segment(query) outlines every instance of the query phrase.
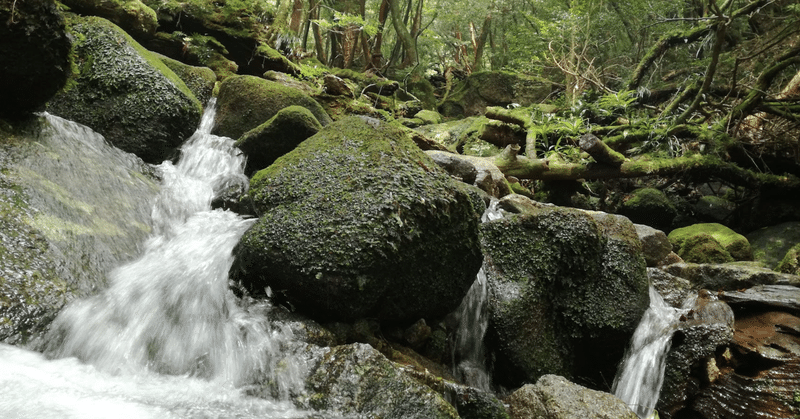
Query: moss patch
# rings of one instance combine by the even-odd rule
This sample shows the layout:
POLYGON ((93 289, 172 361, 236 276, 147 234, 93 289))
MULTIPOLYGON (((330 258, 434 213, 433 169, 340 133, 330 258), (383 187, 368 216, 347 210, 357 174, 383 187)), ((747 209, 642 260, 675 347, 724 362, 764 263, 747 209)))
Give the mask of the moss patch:
POLYGON ((701 247, 708 250, 711 260, 722 260, 727 259, 723 253, 716 250, 713 242, 704 237, 691 241, 692 237, 706 235, 711 237, 735 260, 753 260, 753 255, 749 241, 743 236, 721 224, 715 223, 702 223, 673 230, 668 237, 675 251, 688 262, 703 263, 711 263, 699 261, 706 259, 700 251, 701 247), (691 254, 698 259, 688 260, 683 256, 691 254), (688 250, 696 246, 698 250, 688 250))

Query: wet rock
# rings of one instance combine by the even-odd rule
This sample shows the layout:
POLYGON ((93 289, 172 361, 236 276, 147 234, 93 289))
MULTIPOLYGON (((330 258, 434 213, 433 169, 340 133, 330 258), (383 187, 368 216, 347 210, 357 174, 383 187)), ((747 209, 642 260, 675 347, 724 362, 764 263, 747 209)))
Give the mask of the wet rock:
POLYGON ((248 157, 245 169, 245 175, 250 176, 257 171, 267 167, 279 157, 289 152, 306 139, 317 133, 323 127, 309 110, 301 106, 294 105, 280 110, 275 116, 257 127, 247 132, 237 140, 236 145, 248 157))
POLYGON ((678 417, 693 417, 705 419, 730 418, 754 419, 759 418, 773 419, 794 417, 797 413, 797 390, 800 386, 800 318, 784 312, 770 311, 742 311, 737 314, 733 339, 728 348, 723 351, 718 350, 713 360, 717 372, 713 374, 699 374, 693 379, 696 384, 686 399, 688 405, 673 416, 662 414, 661 418, 678 417))
POLYGON ((545 374, 556 373, 560 375, 578 377, 597 386, 602 386, 602 376, 612 376, 632 333, 648 304, 648 283, 640 244, 632 223, 623 217, 543 205, 531 213, 517 215, 483 223, 481 228, 490 292, 490 323, 487 343, 495 354, 495 378, 505 385, 511 386, 534 381, 545 374))
POLYGON ((675 417, 681 417, 678 412, 686 408, 701 390, 708 385, 708 380, 703 377, 710 363, 719 364, 715 358, 733 338, 733 329, 726 324, 719 323, 707 324, 694 322, 681 326, 672 337, 672 346, 667 355, 664 381, 656 408, 661 418, 667 419, 675 417))
POLYGON ((379 417, 387 419, 404 419, 459 418, 456 410, 437 393, 409 377, 371 346, 364 344, 353 344, 331 348, 311 371, 307 380, 308 396, 298 401, 304 407, 344 415, 357 415, 365 417, 379 417))
POLYGON ((768 269, 755 266, 728 264, 721 265, 715 264, 704 264, 676 263, 662 268, 668 273, 689 280, 696 289, 703 288, 714 290, 731 290, 744 289, 759 285, 800 285, 800 277, 793 275, 779 273, 768 269))
POLYGON ((343 96, 354 97, 353 89, 357 86, 350 85, 343 79, 332 74, 326 74, 323 78, 323 83, 325 91, 328 94, 338 96, 343 96))
POLYGON ((675 229, 668 236, 677 254, 688 262, 698 263, 717 262, 703 259, 713 258, 710 249, 706 252, 696 250, 691 248, 701 246, 709 240, 698 241, 698 238, 706 238, 710 236, 724 248, 725 252, 729 253, 734 260, 753 260, 753 255, 749 241, 743 236, 735 232, 726 226, 716 223, 701 223, 686 227, 675 229), (694 254, 693 257, 688 256, 694 254))
POLYGON ((10 343, 38 345, 37 338, 46 331, 49 324, 65 303, 76 298, 93 294, 105 287, 105 274, 112 268, 137 256, 140 244, 150 235, 152 203, 159 191, 151 169, 138 158, 108 145, 103 138, 85 127, 52 116, 48 118, 36 118, 19 127, 0 124, 0 207, 0 311, 0 340, 10 343), (62 127, 57 131, 48 123, 50 119, 62 127))
POLYGON ((53 0, 27 0, 14 2, 4 1, 0 6, 0 40, 0 95, 3 99, 0 103, 0 118, 18 119, 43 108, 45 103, 65 85, 70 67, 69 57, 70 51, 70 43, 65 30, 64 21, 53 0))
POLYGON ((48 105, 47 110, 52 113, 88 126, 101 134, 114 145, 123 150, 137 155, 147 162, 157 164, 171 157, 178 146, 193 133, 200 120, 202 105, 178 76, 161 62, 156 55, 143 48, 118 27, 105 19, 94 17, 73 17, 70 22, 69 31, 77 41, 73 47, 76 60, 81 63, 65 89, 58 93, 48 105))
POLYGON ((750 243, 753 250, 754 260, 764 263, 767 268, 775 268, 785 256, 789 249, 800 242, 800 222, 787 222, 781 224, 769 227, 765 227, 747 234, 747 238, 750 243))
POLYGON ((157 16, 155 11, 138 0, 64 0, 63 3, 70 8, 72 12, 88 15, 98 16, 107 19, 126 31, 130 35, 139 40, 145 40, 154 36, 158 25, 157 16))
POLYGON ((720 297, 730 305, 739 308, 749 308, 754 307, 760 309, 780 309, 800 312, 800 288, 797 286, 783 285, 758 285, 743 291, 726 291, 721 293, 720 297))
POLYGON ((226 78, 220 85, 218 100, 218 112, 216 118, 216 125, 213 130, 214 134, 238 139, 247 132, 270 120, 281 110, 292 105, 301 106, 309 110, 322 126, 328 125, 332 121, 319 103, 309 96, 297 90, 284 86, 279 83, 252 76, 234 76, 226 78))
POLYGON ((367 316, 388 320, 414 320, 445 315, 457 306, 474 280, 481 264, 477 212, 472 195, 440 169, 400 130, 372 118, 349 117, 325 128, 267 168, 253 176, 249 193, 260 219, 245 233, 236 249, 231 276, 255 293, 267 286, 282 294, 299 309, 317 318, 350 320, 367 316))
POLYGON ((455 408, 460 418, 465 419, 509 419, 509 415, 505 405, 490 392, 483 391, 470 386, 462 385, 435 375, 427 370, 422 370, 403 366, 402 371, 417 381, 431 388, 451 403, 455 408))
POLYGON ((672 245, 664 232, 643 224, 635 224, 636 232, 642 243, 642 252, 648 267, 660 266, 672 249, 672 245))
POLYGON ((648 277, 650 281, 665 301, 674 308, 680 308, 688 297, 695 295, 691 282, 683 278, 678 277, 665 272, 661 269, 647 267, 648 277))
POLYGON ((545 375, 539 379, 535 385, 527 384, 513 393, 507 400, 512 419, 637 419, 637 415, 621 400, 611 394, 589 389, 570 382, 563 377, 552 375, 545 375))
POLYGON ((647 225, 657 229, 669 231, 673 221, 678 213, 674 203, 660 190, 653 188, 642 188, 636 190, 627 197, 620 208, 619 213, 626 216, 631 219, 634 223, 647 225))

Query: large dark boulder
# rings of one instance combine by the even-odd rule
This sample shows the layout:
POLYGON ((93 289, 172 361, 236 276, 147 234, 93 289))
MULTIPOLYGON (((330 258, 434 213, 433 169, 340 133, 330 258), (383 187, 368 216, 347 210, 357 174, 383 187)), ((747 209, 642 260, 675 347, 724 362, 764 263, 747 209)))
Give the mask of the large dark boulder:
POLYGON ((69 56, 70 50, 70 42, 66 34, 63 18, 52 0, 28 0, 24 1, 4 1, 0 3, 0 82, 0 118, 17 119, 42 108, 49 99, 65 85, 70 66, 69 56))
POLYGON ((48 105, 49 112, 86 125, 103 135, 110 142, 122 150, 136 154, 148 163, 159 163, 171 156, 175 149, 192 134, 200 120, 202 106, 180 78, 162 63, 155 54, 144 49, 120 28, 105 19, 94 17, 73 17, 70 21, 69 32, 77 40, 73 46, 76 72, 72 75, 67 87, 56 95, 48 105))
POLYGON ((410 320, 443 315, 455 309, 473 281, 481 264, 477 207, 478 203, 419 149, 402 130, 367 117, 349 117, 328 126, 253 176, 248 196, 260 218, 244 235, 237 246, 231 276, 253 292, 262 292, 266 286, 288 298, 291 303, 314 316, 329 319, 353 319, 371 315, 383 319, 410 320))
POLYGON ((623 217, 550 206, 531 207, 525 213, 481 224, 481 232, 488 267, 486 271, 490 289, 490 327, 487 342, 495 355, 495 378, 505 385, 519 385, 524 382, 534 382, 544 374, 556 374, 579 379, 591 386, 603 387, 603 377, 611 377, 639 320, 649 304, 648 281, 640 243, 632 223, 623 217))
POLYGON ((220 84, 218 100, 218 109, 216 117, 216 125, 212 132, 217 135, 225 136, 236 139, 274 117, 279 111, 289 106, 295 105, 305 107, 311 112, 321 125, 328 125, 332 120, 319 103, 309 96, 298 90, 285 86, 280 83, 263 79, 258 77, 245 75, 228 77, 220 84))
POLYGON ((249 176, 273 163, 277 158, 292 150, 300 143, 318 132, 323 127, 309 110, 301 106, 293 105, 279 111, 276 115, 266 122, 247 132, 237 140, 236 145, 248 157, 244 173, 249 176))

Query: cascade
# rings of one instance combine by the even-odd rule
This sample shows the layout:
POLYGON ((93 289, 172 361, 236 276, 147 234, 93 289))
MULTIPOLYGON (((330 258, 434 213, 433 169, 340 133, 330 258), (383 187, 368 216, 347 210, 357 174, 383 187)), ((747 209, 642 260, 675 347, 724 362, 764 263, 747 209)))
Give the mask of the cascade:
MULTIPOLYGON (((485 366, 485 350, 483 341, 488 325, 489 318, 488 307, 488 287, 484 266, 482 266, 469 290, 456 310, 455 315, 458 325, 455 335, 454 350, 454 359, 458 359, 458 364, 454 363, 454 375, 461 381, 470 386, 488 391, 490 390, 491 380, 485 366)), ((494 198, 482 216, 480 221, 485 222, 502 218, 502 212, 498 207, 499 201, 494 198)))
POLYGON ((677 327, 680 316, 684 311, 670 307, 651 284, 649 291, 650 303, 634 333, 631 342, 615 378, 612 391, 615 395, 628 404, 631 409, 642 419, 646 419, 654 415, 654 408, 658 400, 664 377, 667 353, 670 348, 672 336, 677 327))
MULTIPOLYGON (((210 209, 215 194, 234 186, 246 188, 248 181, 243 173, 244 157, 233 146, 233 139, 211 135, 215 107, 212 99, 197 131, 182 147, 179 163, 164 162, 157 168, 163 181, 162 190, 153 207, 154 235, 145 243, 142 256, 110 272, 108 288, 91 297, 71 302, 58 314, 47 337, 46 357, 7 345, 0 345, 0 388, 4 395, 0 405, 0 417, 12 411, 16 417, 112 417, 111 412, 125 411, 130 417, 298 417, 303 415, 287 402, 275 402, 243 396, 242 385, 270 383, 272 394, 285 398, 303 384, 301 365, 283 351, 290 343, 290 333, 275 329, 267 322, 265 302, 243 309, 229 289, 228 272, 233 260, 232 249, 253 221, 228 211, 210 209)), ((48 122, 56 129, 71 122, 47 115, 48 122)))

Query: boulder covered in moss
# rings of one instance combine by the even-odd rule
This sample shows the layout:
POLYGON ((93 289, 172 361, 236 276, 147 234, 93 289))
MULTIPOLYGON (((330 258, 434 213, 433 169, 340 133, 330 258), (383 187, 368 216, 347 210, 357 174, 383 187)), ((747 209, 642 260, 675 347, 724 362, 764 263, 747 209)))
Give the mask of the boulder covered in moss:
POLYGON ((454 407, 441 396, 428 387, 407 376, 404 372, 375 349, 366 344, 351 344, 330 348, 322 357, 317 366, 312 369, 306 382, 308 395, 297 401, 303 407, 346 417, 365 417, 391 419, 455 419, 460 418, 454 407))
POLYGON ((495 354, 495 377, 501 384, 511 386, 535 381, 544 374, 555 374, 582 379, 594 386, 602 387, 602 377, 612 377, 631 335, 649 303, 648 282, 641 246, 632 223, 623 217, 550 206, 530 207, 524 213, 482 224, 481 229, 485 256, 490 268, 486 270, 490 289, 490 323, 488 343, 495 354))
POLYGON ((753 260, 753 253, 749 241, 742 235, 721 224, 715 223, 701 223, 673 230, 668 236, 677 254, 687 262, 700 263, 722 263, 737 260, 753 260), (726 252, 730 257, 726 256, 726 252))
POLYGON ((676 206, 663 191, 653 188, 641 188, 632 192, 624 201, 619 210, 619 213, 631 219, 634 223, 647 225, 660 230, 667 231, 671 230, 672 223, 678 213, 676 206))
POLYGON ((800 244, 800 222, 787 222, 778 225, 762 228, 747 234, 747 238, 751 245, 753 252, 754 260, 762 263, 766 266, 774 269, 782 260, 790 249, 797 244, 800 244))
POLYGON ((308 109, 301 106, 294 105, 280 110, 276 115, 266 122, 247 132, 237 140, 236 145, 248 157, 245 169, 245 175, 250 176, 257 171, 267 167, 279 157, 294 149, 300 143, 318 132, 323 127, 308 109))
POLYGON ((776 271, 795 275, 800 275, 800 244, 798 244, 789 249, 789 250, 781 261, 775 269, 776 271))
POLYGON ((70 67, 70 42, 67 36, 63 19, 53 0, 28 0, 24 1, 3 1, 0 5, 0 64, 0 118, 18 119, 42 108, 47 101, 65 85, 70 67))
POLYGON ((98 16, 109 20, 124 30, 133 37, 143 41, 154 36, 158 27, 158 22, 156 12, 139 0, 63 0, 62 3, 69 7, 71 11, 85 15, 98 16))
POLYGON ((504 71, 484 71, 471 74, 468 78, 456 85, 443 102, 439 104, 438 111, 447 117, 461 117, 483 115, 487 106, 507 106, 513 103, 523 106, 528 106, 542 101, 549 96, 552 90, 552 84, 547 81, 516 73, 504 71))
POLYGON ((445 315, 457 306, 474 280, 482 262, 478 237, 478 217, 472 196, 453 180, 409 140, 405 132, 388 124, 366 117, 349 117, 330 125, 253 176, 248 196, 260 218, 244 235, 236 249, 231 276, 255 293, 269 286, 300 309, 320 319, 355 319, 366 316, 383 319, 414 320, 445 315))
POLYGON ((120 28, 107 20, 96 17, 72 17, 69 22, 68 30, 76 40, 73 49, 76 70, 65 88, 55 96, 46 109, 52 113, 88 126, 103 135, 109 142, 125 151, 136 154, 148 163, 159 163, 172 156, 176 148, 193 133, 200 119, 202 106, 182 80, 153 53, 144 49, 120 28))
POLYGON ((209 68, 189 65, 177 60, 162 55, 158 58, 181 79, 200 102, 202 104, 207 104, 212 95, 217 78, 215 72, 209 68))
POLYGON ((290 88, 276 82, 263 79, 258 77, 245 75, 228 77, 220 84, 218 100, 218 109, 216 119, 216 125, 213 130, 213 134, 235 138, 239 138, 248 131, 255 128, 271 119, 281 110, 292 105, 301 106, 309 110, 322 126, 328 125, 332 121, 319 103, 309 96, 295 89, 290 88))

